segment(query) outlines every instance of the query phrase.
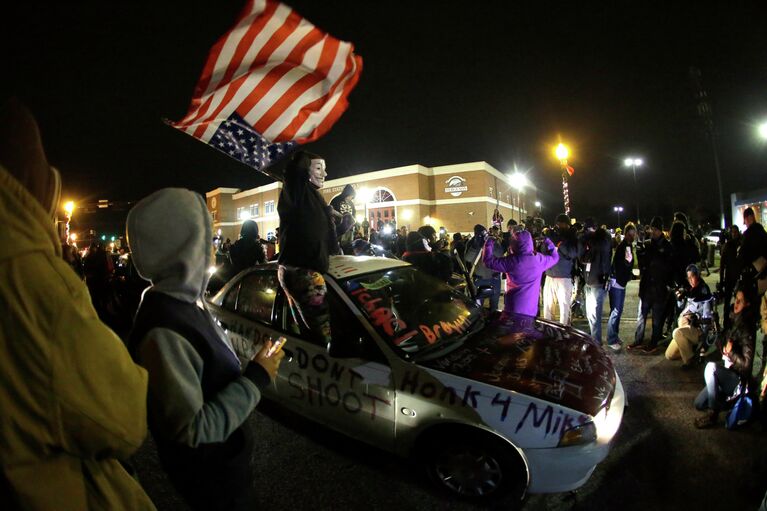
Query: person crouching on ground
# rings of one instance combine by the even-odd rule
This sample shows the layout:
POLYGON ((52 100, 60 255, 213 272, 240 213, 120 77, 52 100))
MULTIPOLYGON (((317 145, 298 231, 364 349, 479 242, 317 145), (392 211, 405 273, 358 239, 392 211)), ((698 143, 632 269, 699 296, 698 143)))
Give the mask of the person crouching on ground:
POLYGON ((191 191, 174 187, 158 191, 140 201, 130 212, 127 219, 127 237, 137 271, 152 284, 143 296, 128 343, 132 356, 149 372, 149 426, 157 445, 160 460, 172 483, 192 509, 253 509, 250 494, 253 484, 249 463, 252 453, 251 435, 244 423, 259 402, 262 390, 274 379, 283 353, 266 356, 272 342, 267 342, 242 371, 237 356, 204 304, 203 298, 212 257, 212 226, 204 198, 191 191))
POLYGON ((508 289, 505 296, 504 313, 517 313, 535 317, 538 312, 538 307, 541 277, 543 272, 558 262, 559 255, 554 245, 548 237, 544 242, 548 253, 534 253, 532 236, 528 230, 516 230, 511 234, 510 245, 511 255, 500 257, 494 256, 494 248, 497 240, 488 236, 485 245, 483 260, 486 267, 490 270, 507 273, 508 289))
POLYGON ((685 305, 679 317, 678 326, 673 332, 672 339, 665 352, 665 357, 669 360, 676 360, 681 358, 683 362, 682 369, 692 368, 695 358, 694 350, 701 336, 700 320, 711 317, 712 295, 708 286, 701 277, 699 268, 691 263, 686 269, 686 274, 688 285, 677 293, 677 298, 685 298, 685 305))
POLYGON ((715 426, 720 411, 724 409, 727 400, 735 391, 741 382, 747 382, 751 375, 752 369, 756 330, 756 312, 753 299, 747 296, 743 289, 738 289, 735 295, 732 326, 724 333, 721 349, 723 365, 712 362, 708 363, 705 369, 704 376, 706 385, 695 399, 694 404, 697 409, 702 411, 706 410, 706 414, 695 419, 695 426, 700 429, 715 426))

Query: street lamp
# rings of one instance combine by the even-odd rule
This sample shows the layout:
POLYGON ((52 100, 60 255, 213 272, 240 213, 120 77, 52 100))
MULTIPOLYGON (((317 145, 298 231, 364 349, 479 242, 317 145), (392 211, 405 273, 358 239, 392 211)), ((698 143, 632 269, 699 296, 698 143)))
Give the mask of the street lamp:
POLYGON ((562 173, 562 183, 563 197, 565 213, 568 215, 570 214, 570 203, 569 194, 568 175, 572 176, 574 169, 568 165, 568 159, 570 155, 570 150, 565 144, 559 143, 554 150, 555 157, 559 160, 562 173))
POLYGON ((542 217, 542 203, 539 201, 535 201, 535 203, 534 204, 538 212, 538 215, 542 217))
POLYGON ((763 140, 767 140, 767 122, 763 122, 763 123, 759 125, 758 130, 759 135, 763 140))
POLYGON ((636 207, 636 216, 637 224, 641 223, 640 219, 639 206, 638 192, 636 174, 636 167, 641 167, 643 164, 643 160, 639 158, 635 158, 629 157, 624 160, 624 166, 633 168, 632 169, 634 184, 634 191, 636 207))
POLYGON ((521 210, 521 206, 520 193, 525 187, 529 185, 529 182, 526 176, 522 173, 516 170, 509 178, 511 186, 516 189, 517 193, 517 205, 519 216, 519 221, 522 222, 521 210))
POLYGON ((618 218, 618 227, 622 226, 621 217, 622 213, 625 209, 621 206, 614 206, 613 209, 615 213, 616 211, 618 218))

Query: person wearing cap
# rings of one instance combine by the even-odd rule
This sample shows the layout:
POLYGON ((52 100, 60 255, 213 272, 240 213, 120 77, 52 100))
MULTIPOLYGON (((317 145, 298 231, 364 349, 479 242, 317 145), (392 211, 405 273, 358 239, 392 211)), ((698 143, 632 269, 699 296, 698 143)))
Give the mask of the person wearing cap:
POLYGON ((598 342, 602 343, 602 319, 603 305, 609 282, 611 267, 612 242, 608 232, 602 227, 598 228, 593 218, 588 217, 584 222, 584 232, 578 240, 578 255, 583 268, 585 286, 584 289, 586 312, 591 334, 598 342))
POLYGON ((677 299, 685 299, 685 304, 680 314, 677 328, 673 330, 672 339, 665 352, 665 357, 669 360, 677 360, 681 358, 683 370, 692 367, 694 360, 694 351, 701 334, 700 321, 711 317, 712 311, 712 295, 708 286, 701 277, 699 267, 691 263, 686 269, 687 284, 677 294, 677 299))
POLYGON ((658 345, 661 340, 667 302, 669 295, 669 289, 673 282, 672 249, 670 242, 664 236, 662 218, 655 216, 650 223, 650 239, 637 246, 638 265, 640 270, 639 303, 634 342, 626 348, 631 351, 640 350, 650 354, 656 353, 659 349, 658 345), (652 312, 652 333, 649 344, 644 344, 644 340, 647 317, 652 312))
POLYGON ((571 228, 569 216, 563 213, 556 217, 556 227, 548 233, 548 238, 557 248, 559 259, 557 263, 545 272, 546 276, 543 291, 543 318, 549 320, 553 320, 553 311, 555 302, 559 307, 559 322, 568 326, 572 320, 570 316, 573 293, 573 266, 578 254, 578 247, 576 235, 571 228))

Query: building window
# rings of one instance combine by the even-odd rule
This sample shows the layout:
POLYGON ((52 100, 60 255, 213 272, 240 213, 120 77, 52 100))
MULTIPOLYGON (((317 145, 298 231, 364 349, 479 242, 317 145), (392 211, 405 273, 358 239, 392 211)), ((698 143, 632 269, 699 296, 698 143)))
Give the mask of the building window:
POLYGON ((236 211, 236 218, 239 220, 243 218, 243 212, 244 208, 242 207, 238 207, 236 211))
POLYGON ((259 204, 257 203, 255 204, 251 204, 250 207, 250 216, 253 217, 258 217, 259 215, 259 204))
POLYGON ((264 205, 264 211, 265 215, 272 214, 275 212, 275 202, 273 201, 266 201, 264 205))

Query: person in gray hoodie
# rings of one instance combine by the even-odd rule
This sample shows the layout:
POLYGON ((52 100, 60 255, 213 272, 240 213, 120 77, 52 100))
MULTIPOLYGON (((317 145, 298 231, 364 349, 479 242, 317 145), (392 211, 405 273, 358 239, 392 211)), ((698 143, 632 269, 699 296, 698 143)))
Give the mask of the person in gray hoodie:
POLYGON ((553 320, 553 308, 555 301, 559 306, 559 322, 565 325, 569 325, 571 320, 570 314, 572 301, 573 279, 573 264, 578 255, 578 245, 576 236, 570 225, 570 217, 565 214, 559 214, 556 219, 556 228, 549 233, 548 237, 556 247, 560 257, 557 263, 545 272, 546 277, 543 292, 543 319, 553 320))
POLYGON ((128 343, 133 358, 149 373, 148 420, 161 462, 172 483, 192 509, 252 509, 250 461, 252 454, 252 437, 244 423, 261 398, 261 391, 274 379, 283 353, 267 356, 272 343, 268 340, 243 370, 223 331, 218 327, 202 299, 213 254, 211 221, 204 198, 193 192, 185 189, 165 188, 143 199, 130 211, 127 221, 127 237, 137 271, 153 285, 144 292, 128 343))

